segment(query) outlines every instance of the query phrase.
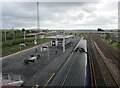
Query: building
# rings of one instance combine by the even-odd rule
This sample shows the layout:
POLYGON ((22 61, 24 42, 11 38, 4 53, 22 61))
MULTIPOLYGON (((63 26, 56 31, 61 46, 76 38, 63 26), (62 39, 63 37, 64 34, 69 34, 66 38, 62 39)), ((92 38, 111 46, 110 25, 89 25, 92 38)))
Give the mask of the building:
POLYGON ((45 37, 48 38, 53 39, 51 41, 51 45, 54 46, 62 46, 63 48, 64 38, 65 40, 65 45, 66 45, 72 42, 74 36, 72 35, 64 35, 66 36, 62 35, 58 35, 54 36, 45 37))

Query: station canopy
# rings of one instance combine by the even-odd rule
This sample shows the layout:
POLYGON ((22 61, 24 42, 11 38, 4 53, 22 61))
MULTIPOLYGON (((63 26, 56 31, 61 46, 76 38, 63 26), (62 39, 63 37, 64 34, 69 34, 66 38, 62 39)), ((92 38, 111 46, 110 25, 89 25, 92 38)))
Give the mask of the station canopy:
POLYGON ((57 35, 55 36, 50 36, 45 38, 56 39, 56 38, 59 39, 67 38, 65 39, 73 37, 75 35, 57 35))

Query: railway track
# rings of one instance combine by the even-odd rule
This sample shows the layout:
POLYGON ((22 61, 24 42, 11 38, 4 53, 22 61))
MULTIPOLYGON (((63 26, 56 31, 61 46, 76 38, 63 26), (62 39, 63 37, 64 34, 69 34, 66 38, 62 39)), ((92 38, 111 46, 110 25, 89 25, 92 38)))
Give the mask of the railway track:
POLYGON ((98 88, 96 87, 100 86, 98 87, 105 86, 105 83, 100 69, 97 61, 97 56, 96 56, 93 48, 94 48, 92 43, 91 36, 89 36, 87 37, 88 45, 88 54, 89 58, 90 70, 91 80, 91 84, 92 88, 98 88))
POLYGON ((103 77, 105 81, 107 87, 117 88, 118 86, 118 84, 116 80, 111 72, 108 67, 104 60, 106 58, 104 56, 94 41, 94 44, 96 48, 96 55, 100 57, 102 59, 98 59, 98 62, 101 69, 101 71, 103 75, 103 77))
POLYGON ((114 86, 119 87, 120 87, 119 78, 119 74, 120 66, 118 65, 119 63, 118 53, 115 54, 112 50, 111 52, 111 49, 107 46, 106 45, 103 41, 96 36, 97 37, 93 36, 93 38, 97 44, 95 44, 99 46, 97 47, 101 49, 99 49, 99 54, 100 52, 104 55, 101 55, 101 57, 104 62, 110 73, 113 78, 114 82, 115 80, 116 85, 114 86))
POLYGON ((101 49, 102 47, 102 49, 108 59, 109 57, 110 61, 111 59, 113 63, 114 62, 115 65, 118 66, 119 70, 120 69, 120 65, 118 65, 120 62, 120 61, 119 57, 120 53, 115 51, 116 50, 112 49, 113 48, 108 46, 97 36, 95 37, 94 38, 94 39, 99 46, 101 49), (96 39, 95 40, 95 38, 96 38, 96 39))
MULTIPOLYGON (((106 58, 101 54, 103 54, 102 51, 100 51, 97 45, 94 40, 92 40, 96 38, 95 37, 93 38, 93 37, 91 34, 88 38, 89 44, 88 48, 89 46, 89 52, 92 52, 88 54, 91 54, 89 55, 89 59, 91 60, 90 64, 92 65, 92 64, 95 66, 90 66, 91 68, 91 82, 92 80, 94 85, 92 85, 97 87, 102 85, 99 85, 100 80, 101 82, 104 81, 103 85, 102 86, 106 87, 119 88, 119 85, 112 73, 108 67, 107 63, 105 63, 104 59, 106 58), (97 62, 100 70, 100 71, 97 72, 96 69, 95 71, 96 67, 97 63, 96 65, 97 62), (97 74, 100 74, 98 72, 101 72, 101 79, 97 78, 97 74), (92 69, 94 69, 94 73, 93 70, 92 69), (94 74, 94 78, 93 76, 94 74), (94 82, 95 80, 95 84, 94 82)), ((101 46, 100 50, 102 48, 101 46)))

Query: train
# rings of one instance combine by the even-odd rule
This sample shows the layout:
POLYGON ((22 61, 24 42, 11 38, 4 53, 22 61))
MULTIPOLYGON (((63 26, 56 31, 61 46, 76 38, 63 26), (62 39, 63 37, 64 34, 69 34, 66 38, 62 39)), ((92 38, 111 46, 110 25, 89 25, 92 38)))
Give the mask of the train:
POLYGON ((89 85, 90 80, 89 76, 89 72, 88 59, 87 45, 87 40, 82 38, 77 46, 75 47, 74 52, 79 52, 78 55, 80 52, 80 58, 82 62, 82 64, 80 64, 81 69, 81 73, 85 73, 80 76, 84 76, 82 77, 84 78, 80 77, 83 78, 80 80, 84 81, 84 85, 83 84, 79 86, 90 86, 89 85))
POLYGON ((76 87, 74 86, 79 87, 85 87, 89 86, 89 79, 90 81, 89 74, 89 69, 88 62, 87 57, 88 59, 87 44, 87 40, 82 38, 80 40, 69 56, 61 67, 60 69, 51 81, 48 86, 54 86, 73 87, 73 86, 76 87))

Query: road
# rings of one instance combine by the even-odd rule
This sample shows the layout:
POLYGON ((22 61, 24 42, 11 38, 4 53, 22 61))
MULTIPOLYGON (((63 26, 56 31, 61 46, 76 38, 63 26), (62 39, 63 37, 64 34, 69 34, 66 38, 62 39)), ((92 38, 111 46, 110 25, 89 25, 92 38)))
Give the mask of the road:
POLYGON ((31 54, 35 55, 36 53, 35 48, 31 49, 21 53, 20 55, 19 53, 5 58, 2 61, 2 72, 5 73, 10 73, 23 75, 23 76, 25 80, 25 86, 31 86, 35 83, 41 86, 45 86, 44 85, 50 76, 52 74, 58 71, 58 70, 61 65, 66 59, 69 55, 78 42, 78 40, 81 38, 77 38, 72 42, 74 42, 71 46, 67 46, 66 49, 67 50, 63 53, 61 48, 58 48, 58 54, 55 54, 55 47, 50 47, 49 53, 50 57, 49 60, 50 58, 49 62, 47 59, 47 55, 46 52, 42 52, 40 51, 40 47, 37 47, 37 54, 41 54, 41 59, 37 61, 34 63, 24 64, 24 59, 30 57, 31 54))
MULTIPOLYGON (((56 74, 52 81, 50 82, 48 86, 56 87, 57 86, 63 86, 61 87, 68 86, 70 87, 75 86, 86 86, 87 82, 86 84, 87 80, 86 81, 87 77, 87 53, 84 52, 80 53, 79 51, 75 52, 73 51, 61 68, 56 74)), ((79 44, 79 46, 82 46, 85 50, 86 51, 87 51, 86 42, 85 40, 81 40, 79 44)))

